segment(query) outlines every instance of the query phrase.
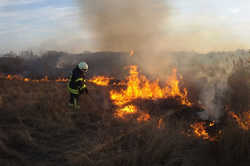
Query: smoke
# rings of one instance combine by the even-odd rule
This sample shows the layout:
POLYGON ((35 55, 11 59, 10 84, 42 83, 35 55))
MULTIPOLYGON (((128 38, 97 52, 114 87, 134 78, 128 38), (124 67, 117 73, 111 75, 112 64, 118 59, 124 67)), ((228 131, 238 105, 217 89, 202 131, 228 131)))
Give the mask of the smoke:
MULTIPOLYGON (((241 48, 248 48, 248 43, 244 40, 242 35, 236 34, 234 29, 224 20, 224 21, 214 16, 212 12, 203 16, 195 15, 193 17, 189 16, 185 17, 183 8, 178 8, 178 5, 168 0, 104 0, 76 0, 77 3, 80 9, 80 22, 82 25, 82 29, 91 36, 91 48, 101 51, 129 51, 133 49, 137 52, 140 52, 146 56, 158 54, 162 51, 191 51, 193 50, 205 53, 212 51, 226 51, 235 50, 241 48)), ((197 8, 196 4, 193 4, 193 8, 197 8)))
POLYGON ((239 63, 242 59, 246 60, 249 55, 245 52, 236 51, 235 53, 239 55, 233 55, 228 52, 222 53, 212 53, 208 54, 203 58, 202 67, 199 73, 194 76, 194 79, 198 80, 203 79, 201 87, 201 92, 199 96, 200 103, 205 107, 205 111, 200 113, 199 114, 202 119, 207 120, 218 120, 224 113, 224 108, 226 104, 230 98, 230 92, 229 79, 235 71, 235 64, 239 63))
POLYGON ((228 82, 228 80, 231 75, 233 71, 233 64, 229 62, 225 63, 224 58, 217 60, 214 59, 210 61, 213 62, 213 65, 203 68, 207 71, 203 71, 203 78, 207 78, 203 85, 201 92, 200 97, 199 96, 201 102, 205 107, 205 111, 200 113, 199 114, 202 119, 219 120, 219 119, 223 113, 224 102, 224 98, 229 94, 227 93, 229 89, 228 82), (214 63, 219 63, 215 67, 214 63))
MULTIPOLYGON (((229 52, 211 52, 206 54, 202 54, 191 52, 182 52, 171 54, 165 54, 160 57, 155 57, 151 62, 152 65, 146 66, 151 68, 152 74, 157 73, 157 74, 161 80, 166 80, 169 74, 173 68, 177 68, 177 73, 182 75, 184 79, 182 83, 184 83, 183 87, 191 87, 188 89, 190 97, 194 99, 193 102, 201 104, 204 108, 203 112, 198 113, 201 119, 206 120, 218 120, 224 115, 225 111, 225 106, 231 102, 231 98, 232 90, 229 84, 230 79, 235 72, 237 72, 237 67, 241 62, 245 62, 250 58, 250 54, 246 51, 240 50, 229 52)), ((244 64, 240 66, 244 69, 244 64)))
POLYGON ((90 31, 90 32, 94 37, 96 42, 95 45, 97 50, 122 51, 128 51, 133 49, 140 50, 145 50, 156 49, 157 44, 162 41, 161 38, 164 32, 163 30, 168 18, 169 8, 165 0, 107 0, 103 1, 99 0, 77 0, 78 3, 81 9, 80 10, 83 20, 82 20, 84 28, 90 31))
POLYGON ((230 52, 200 54, 183 52, 178 55, 169 53, 172 51, 187 51, 196 50, 206 52, 213 50, 233 50, 245 46, 237 36, 231 35, 231 30, 221 26, 214 26, 212 20, 209 25, 203 23, 207 20, 178 20, 178 17, 172 17, 177 13, 172 13, 169 1, 163 0, 76 0, 80 7, 81 21, 83 28, 90 33, 94 42, 94 50, 125 51, 135 50, 135 54, 140 56, 135 56, 135 61, 146 73, 155 74, 162 79, 166 78, 175 66, 180 74, 191 76, 188 78, 193 81, 200 89, 199 100, 205 108, 205 112, 200 113, 200 117, 204 119, 209 119, 218 120, 223 113, 224 101, 229 92, 228 80, 234 70, 234 61, 237 61, 237 56, 230 57, 230 52), (184 21, 184 24, 178 24, 178 21, 184 21), (198 82, 203 79, 202 83, 198 82))

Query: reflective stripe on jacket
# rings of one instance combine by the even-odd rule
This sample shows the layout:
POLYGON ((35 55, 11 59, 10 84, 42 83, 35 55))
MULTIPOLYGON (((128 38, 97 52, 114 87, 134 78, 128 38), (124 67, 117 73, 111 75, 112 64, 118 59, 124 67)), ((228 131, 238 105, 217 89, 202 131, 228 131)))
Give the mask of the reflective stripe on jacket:
POLYGON ((68 82, 67 85, 67 87, 70 93, 77 95, 79 94, 79 90, 77 90, 70 88, 70 82, 68 82))
POLYGON ((83 88, 87 88, 86 84, 86 80, 84 75, 82 71, 77 67, 72 71, 72 74, 69 79, 69 81, 67 85, 67 87, 70 93, 75 94, 79 94, 80 92, 78 91, 85 89, 83 88))

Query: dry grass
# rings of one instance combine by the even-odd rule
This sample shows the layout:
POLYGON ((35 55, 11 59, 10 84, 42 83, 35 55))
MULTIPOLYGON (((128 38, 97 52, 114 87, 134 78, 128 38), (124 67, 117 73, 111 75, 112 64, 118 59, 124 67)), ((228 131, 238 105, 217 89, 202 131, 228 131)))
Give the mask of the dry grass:
POLYGON ((161 129, 157 129, 157 123, 160 115, 153 116, 152 120, 146 123, 138 123, 135 121, 123 121, 113 118, 112 114, 114 108, 107 99, 108 97, 107 89, 90 85, 90 93, 92 97, 84 96, 81 99, 81 110, 76 113, 70 113, 70 109, 67 107, 68 95, 65 84, 52 82, 48 83, 26 83, 19 81, 0 80, 0 165, 9 166, 23 165, 52 166, 58 165, 63 166, 154 166, 198 166, 233 165, 248 166, 250 163, 250 132, 240 129, 233 119, 229 117, 224 117, 223 124, 219 127, 222 131, 221 139, 216 142, 211 142, 183 134, 189 127, 189 122, 178 116, 167 116, 163 117, 164 125, 161 129))

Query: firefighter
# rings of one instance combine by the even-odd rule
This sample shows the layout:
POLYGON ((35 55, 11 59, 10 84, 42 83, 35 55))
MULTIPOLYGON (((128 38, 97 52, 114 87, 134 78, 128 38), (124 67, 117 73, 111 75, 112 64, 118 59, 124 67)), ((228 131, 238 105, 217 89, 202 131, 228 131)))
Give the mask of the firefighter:
POLYGON ((69 81, 67 87, 70 93, 70 95, 69 106, 75 109, 80 109, 79 100, 80 95, 84 93, 87 94, 88 94, 88 90, 86 84, 86 75, 88 71, 88 64, 85 62, 80 62, 73 70, 70 76, 69 81))

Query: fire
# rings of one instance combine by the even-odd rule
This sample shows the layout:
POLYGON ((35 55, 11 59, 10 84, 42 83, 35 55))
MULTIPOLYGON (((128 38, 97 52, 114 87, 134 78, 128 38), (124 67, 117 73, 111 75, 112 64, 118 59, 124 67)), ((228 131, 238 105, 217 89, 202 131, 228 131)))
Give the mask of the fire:
POLYGON ((60 78, 56 79, 56 82, 66 82, 70 81, 66 78, 60 78))
POLYGON ((210 122, 209 125, 211 127, 215 125, 215 123, 214 122, 210 122))
POLYGON ((10 80, 17 80, 27 82, 31 81, 31 79, 22 77, 23 76, 17 75, 10 75, 10 74, 6 76, 5 79, 10 80))
MULTIPOLYGON (((127 88, 119 91, 115 90, 110 90, 110 98, 117 107, 116 111, 115 116, 121 118, 126 119, 126 115, 132 114, 136 115, 138 123, 139 122, 147 121, 151 118, 149 114, 144 112, 140 110, 135 106, 130 103, 137 99, 144 99, 155 100, 173 97, 179 99, 180 103, 184 105, 191 106, 191 102, 187 98, 188 94, 186 89, 181 90, 179 86, 179 81, 177 75, 177 71, 178 70, 174 69, 171 76, 167 80, 164 87, 160 87, 159 80, 152 81, 148 80, 145 75, 139 74, 136 66, 130 66, 129 76, 127 77, 126 81, 120 82, 117 84, 122 85, 127 88)), ((112 78, 103 76, 96 76, 89 80, 89 82, 93 83, 100 86, 108 86, 112 78)), ((27 82, 50 82, 47 76, 39 80, 33 80, 28 78, 24 78, 19 76, 14 76, 8 75, 6 79, 14 80, 12 79, 21 80, 27 82)), ((59 82, 66 82, 69 80, 65 78, 59 78, 54 81, 59 82)), ((135 52, 132 50, 131 55, 135 52)))
MULTIPOLYGON (((190 125, 190 126, 193 130, 193 134, 194 132, 195 136, 200 137, 205 140, 214 141, 218 138, 214 137, 210 137, 207 131, 206 132, 207 127, 205 127, 205 124, 207 123, 203 122, 197 122, 195 123, 190 125)), ((209 127, 211 127, 215 125, 214 122, 210 122, 209 127)))
POLYGON ((162 89, 159 84, 159 80, 153 81, 155 82, 151 82, 144 76, 139 74, 136 66, 131 66, 130 69, 130 74, 127 79, 128 80, 127 85, 127 89, 123 90, 119 92, 112 90, 110 91, 110 95, 113 102, 118 106, 123 106, 123 105, 132 101, 139 98, 144 99, 150 99, 154 100, 171 97, 180 97, 181 102, 182 104, 190 106, 191 102, 187 99, 187 91, 185 88, 182 93, 179 87, 179 82, 176 75, 176 70, 174 70, 172 75, 170 76, 168 81, 166 82, 166 86, 162 89))
POLYGON ((129 105, 125 106, 125 107, 118 110, 115 114, 115 116, 119 117, 120 118, 125 119, 126 115, 131 114, 137 113, 137 108, 133 105, 129 105))
POLYGON ((9 80, 24 80, 22 76, 16 75, 10 75, 10 74, 6 76, 6 79, 9 80))
POLYGON ((134 50, 131 50, 130 53, 131 58, 133 55, 134 57, 135 52, 134 54, 134 50))
POLYGON ((189 106, 191 105, 191 103, 187 98, 187 91, 185 88, 182 92, 179 87, 179 81, 176 74, 176 69, 173 70, 173 74, 171 75, 166 83, 165 87, 161 88, 159 84, 159 80, 154 81, 152 82, 147 79, 144 75, 140 75, 138 71, 137 70, 137 66, 130 66, 129 76, 127 78, 127 88, 123 90, 119 91, 112 90, 110 91, 110 95, 111 99, 115 105, 123 109, 117 109, 118 115, 120 111, 126 108, 125 106, 129 103, 136 99, 150 99, 154 100, 172 97, 178 97, 180 100, 181 104, 189 106))
POLYGON ((139 111, 136 107, 137 106, 132 105, 128 105, 122 108, 117 110, 115 114, 115 117, 122 118, 120 119, 125 119, 126 121, 126 117, 130 115, 133 115, 138 114, 138 116, 137 121, 140 122, 147 121, 151 118, 149 114, 139 111))
POLYGON ((28 78, 24 78, 23 82, 24 81, 25 82, 29 82, 31 80, 28 78))
MULTIPOLYGON (((18 75, 10 75, 10 74, 4 77, 5 76, 1 76, 1 78, 3 78, 7 80, 16 80, 26 82, 26 83, 31 82, 37 83, 42 82, 49 82, 53 80, 49 80, 47 75, 46 77, 45 75, 45 77, 38 80, 36 79, 32 79, 28 78, 18 75)), ((58 78, 54 81, 59 82, 66 82, 69 80, 66 78, 58 78)))
POLYGON ((44 82, 48 82, 49 80, 48 81, 48 76, 46 76, 39 81, 44 82))
POLYGON ((250 111, 243 113, 243 118, 241 119, 238 115, 233 112, 229 112, 229 116, 230 115, 233 117, 240 127, 241 128, 244 130, 249 130, 250 128, 250 111))
POLYGON ((248 128, 250 128, 250 109, 249 111, 244 113, 243 116, 245 117, 246 121, 247 125, 248 123, 248 128))
POLYGON ((164 122, 162 118, 161 117, 158 121, 157 128, 159 128, 159 129, 164 127, 164 122))
POLYGON ((141 112, 140 111, 139 116, 137 119, 138 122, 143 122, 147 121, 151 119, 151 116, 147 113, 141 112))
MULTIPOLYGON (((48 76, 46 76, 40 79, 35 79, 25 78, 19 75, 10 75, 10 74, 6 76, 1 76, 1 78, 9 80, 15 80, 27 82, 33 82, 37 83, 42 82, 49 82, 54 80, 50 80, 49 81, 48 76)), ((108 86, 109 83, 112 78, 107 77, 103 76, 96 76, 98 77, 94 77, 88 81, 97 84, 95 85, 104 86, 108 86)), ((53 81, 60 82, 64 82, 64 83, 69 81, 69 79, 67 78, 65 78, 61 77, 63 78, 58 78, 53 81)))
POLYGON ((97 85, 102 86, 108 86, 110 82, 111 78, 110 77, 100 76, 95 76, 97 77, 94 77, 88 81, 91 82, 97 85))

